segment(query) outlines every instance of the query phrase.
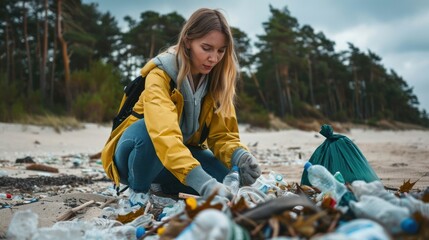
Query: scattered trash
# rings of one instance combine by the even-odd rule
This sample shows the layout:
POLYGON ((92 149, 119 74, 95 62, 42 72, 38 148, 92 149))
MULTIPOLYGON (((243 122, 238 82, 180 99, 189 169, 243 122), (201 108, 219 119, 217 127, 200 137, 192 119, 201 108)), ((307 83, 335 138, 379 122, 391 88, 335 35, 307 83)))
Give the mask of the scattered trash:
POLYGON ((16 159, 15 163, 35 163, 35 162, 32 157, 28 156, 27 156, 23 158, 20 158, 16 159))
MULTIPOLYGON (((19 163, 30 163, 23 159, 31 159, 39 169, 30 170, 46 171, 41 169, 56 169, 56 171, 47 171, 53 175, 22 178, 9 177, 19 171, 24 171, 22 165, 18 165, 11 171, 0 170, 0 210, 14 214, 5 233, 0 232, 0 238, 17 239, 202 239, 216 240, 243 239, 379 239, 383 240, 400 237, 425 239, 429 237, 429 188, 424 191, 412 191, 415 182, 407 181, 396 190, 385 189, 381 181, 350 181, 342 171, 331 171, 315 162, 306 165, 309 184, 298 184, 290 181, 287 176, 269 169, 250 186, 238 187, 236 174, 233 170, 224 183, 230 187, 235 196, 230 202, 220 200, 214 195, 207 199, 194 195, 182 193, 172 198, 156 194, 161 192, 159 186, 152 186, 145 204, 131 206, 128 191, 119 196, 106 178, 97 154, 90 156, 79 154, 74 154, 61 157, 51 156, 43 158, 24 157, 19 163), (38 227, 46 216, 24 209, 36 205, 43 208, 49 208, 52 200, 45 200, 53 196, 59 197, 58 208, 52 217, 53 221, 49 226, 38 227), (61 164, 68 167, 67 175, 59 173, 58 169, 49 164, 61 164), (78 194, 79 198, 60 199, 70 192, 78 194), (86 193, 106 197, 103 201, 87 197, 86 193), (92 184, 100 184, 96 189, 92 184)), ((272 165, 294 165, 303 166, 306 153, 299 147, 264 149, 256 149, 258 142, 252 146, 267 168, 272 165)))
POLYGON ((350 201, 350 206, 352 210, 356 215, 358 217, 373 219, 383 224, 390 232, 394 234, 404 232, 413 234, 418 231, 418 226, 417 222, 413 219, 411 217, 410 211, 406 208, 394 205, 380 198, 373 196, 365 195, 360 198, 359 202, 350 201))

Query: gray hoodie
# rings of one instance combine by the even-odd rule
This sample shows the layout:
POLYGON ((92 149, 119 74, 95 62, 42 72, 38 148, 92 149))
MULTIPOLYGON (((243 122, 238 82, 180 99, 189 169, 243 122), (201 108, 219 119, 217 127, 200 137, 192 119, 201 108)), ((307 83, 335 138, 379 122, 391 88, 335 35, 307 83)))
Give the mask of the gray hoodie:
MULTIPOLYGON (((207 93, 208 89, 208 77, 205 78, 198 89, 194 93, 187 77, 186 77, 182 83, 182 86, 180 86, 180 91, 184 98, 184 106, 182 115, 180 121, 179 125, 183 135, 184 143, 186 143, 191 137, 199 128, 199 121, 198 121, 201 109, 201 104, 204 97, 207 93)), ((174 49, 170 48, 170 49, 154 58, 154 62, 160 69, 164 70, 177 85, 177 80, 178 70, 176 62, 176 53, 174 49)))

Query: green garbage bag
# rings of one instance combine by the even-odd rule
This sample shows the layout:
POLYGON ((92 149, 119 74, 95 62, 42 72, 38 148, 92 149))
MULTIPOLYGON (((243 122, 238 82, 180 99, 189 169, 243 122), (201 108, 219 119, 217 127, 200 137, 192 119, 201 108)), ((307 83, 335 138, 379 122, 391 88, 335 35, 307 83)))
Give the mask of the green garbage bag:
MULTIPOLYGON (((331 126, 326 124, 321 127, 320 133, 327 138, 314 152, 309 160, 310 163, 324 166, 326 168, 334 175, 338 170, 346 182, 350 183, 356 180, 362 180, 367 182, 371 182, 379 179, 375 172, 357 146, 346 136, 338 134, 333 134, 333 130, 331 126)), ((311 185, 308 179, 306 170, 302 172, 301 185, 311 185)))

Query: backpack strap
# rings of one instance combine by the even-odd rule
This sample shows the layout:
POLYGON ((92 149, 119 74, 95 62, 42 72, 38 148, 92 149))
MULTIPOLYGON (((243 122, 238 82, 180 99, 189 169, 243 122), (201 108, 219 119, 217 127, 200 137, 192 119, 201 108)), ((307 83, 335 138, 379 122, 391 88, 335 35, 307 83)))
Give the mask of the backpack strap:
MULTIPOLYGON (((144 118, 144 114, 141 114, 134 111, 132 111, 131 114, 132 115, 137 118, 140 119, 144 118)), ((173 91, 176 86, 176 84, 173 80, 172 78, 170 81, 170 94, 173 91)))

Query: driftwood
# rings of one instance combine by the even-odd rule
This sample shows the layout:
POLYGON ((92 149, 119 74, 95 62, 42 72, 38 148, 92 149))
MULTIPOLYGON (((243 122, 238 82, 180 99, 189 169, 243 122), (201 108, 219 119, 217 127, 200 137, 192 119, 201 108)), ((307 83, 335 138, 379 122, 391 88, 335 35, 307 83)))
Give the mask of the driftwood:
POLYGON ((48 172, 55 173, 59 173, 59 172, 58 168, 56 168, 41 164, 33 164, 26 167, 27 170, 32 170, 48 172))
POLYGON ((83 209, 88 206, 96 202, 93 200, 91 200, 79 206, 68 210, 63 214, 57 217, 56 220, 59 221, 65 221, 69 219, 75 215, 78 211, 83 209))

